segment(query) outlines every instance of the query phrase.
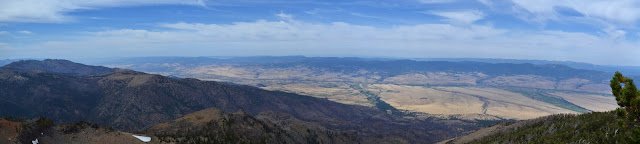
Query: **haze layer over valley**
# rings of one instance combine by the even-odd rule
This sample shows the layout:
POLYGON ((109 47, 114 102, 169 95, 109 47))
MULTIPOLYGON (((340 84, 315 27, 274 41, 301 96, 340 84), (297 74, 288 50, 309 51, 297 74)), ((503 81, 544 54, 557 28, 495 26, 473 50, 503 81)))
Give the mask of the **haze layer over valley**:
POLYGON ((457 62, 435 61, 420 61, 396 59, 285 57, 247 57, 225 58, 191 57, 151 57, 147 58, 125 58, 117 60, 107 60, 93 63, 114 67, 125 68, 180 77, 191 77, 200 79, 256 86, 264 89, 290 92, 322 98, 346 104, 374 107, 401 115, 451 117, 467 119, 527 119, 559 113, 583 113, 593 111, 608 111, 616 108, 617 106, 608 86, 608 73, 599 71, 579 69, 557 64, 501 63, 490 63, 463 61, 457 62))

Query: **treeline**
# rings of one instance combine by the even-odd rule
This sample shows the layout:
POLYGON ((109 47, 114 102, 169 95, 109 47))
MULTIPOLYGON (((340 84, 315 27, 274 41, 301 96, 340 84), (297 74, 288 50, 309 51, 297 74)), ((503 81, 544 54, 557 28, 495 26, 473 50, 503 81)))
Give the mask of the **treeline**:
POLYGON ((620 73, 616 72, 610 82, 610 86, 617 102, 620 107, 613 111, 605 112, 594 112, 576 115, 572 114, 561 114, 542 117, 537 119, 518 122, 511 128, 471 142, 472 143, 640 143, 640 92, 631 78, 625 77, 620 73))
POLYGON ((212 120, 201 126, 187 126, 177 130, 162 130, 153 132, 160 142, 188 144, 216 144, 239 143, 253 144, 280 143, 304 143, 311 144, 343 142, 347 144, 352 142, 341 141, 346 138, 352 138, 356 136, 344 133, 319 130, 302 127, 292 127, 288 130, 270 123, 262 121, 246 115, 231 114, 217 120, 212 120))
POLYGON ((571 114, 560 114, 543 117, 536 120, 530 120, 532 123, 523 124, 523 126, 506 130, 506 131, 494 134, 472 142, 470 143, 632 143, 626 138, 633 134, 632 129, 626 128, 616 123, 618 116, 613 112, 594 112, 590 113, 577 115, 571 114))
POLYGON ((15 132, 18 133, 17 139, 19 143, 30 143, 39 137, 47 135, 51 135, 57 131, 60 131, 65 134, 77 133, 86 128, 91 128, 95 129, 102 128, 106 129, 108 131, 115 131, 109 127, 102 127, 97 124, 84 121, 80 121, 73 123, 69 123, 61 125, 56 124, 52 119, 45 117, 39 117, 31 119, 28 119, 20 117, 9 116, 2 117, 3 119, 8 121, 21 124, 15 128, 15 132))

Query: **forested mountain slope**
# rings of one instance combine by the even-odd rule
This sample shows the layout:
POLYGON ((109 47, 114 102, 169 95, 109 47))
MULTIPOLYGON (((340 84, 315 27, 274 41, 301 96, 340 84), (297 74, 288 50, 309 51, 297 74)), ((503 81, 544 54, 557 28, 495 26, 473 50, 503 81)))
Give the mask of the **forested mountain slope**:
MULTIPOLYGON (((256 116, 262 112, 269 111, 290 115, 303 121, 315 122, 329 129, 340 131, 355 131, 365 140, 377 139, 384 140, 396 140, 402 142, 433 142, 462 133, 480 126, 474 123, 459 121, 442 122, 437 119, 409 119, 388 114, 375 108, 342 104, 324 99, 277 91, 269 91, 249 86, 237 85, 193 79, 179 79, 122 69, 100 75, 87 75, 51 73, 44 70, 27 71, 23 72, 0 68, 0 104, 2 108, 0 115, 10 115, 22 117, 31 117, 44 116, 60 122, 67 122, 84 120, 126 131, 141 131, 156 124, 179 118, 189 113, 211 107, 215 107, 225 112, 234 112, 241 110, 252 116, 256 116)), ((31 62, 21 66, 17 64, 10 64, 12 69, 19 67, 27 68, 34 67, 31 62)), ((57 64, 77 65, 66 61, 57 61, 57 64)))

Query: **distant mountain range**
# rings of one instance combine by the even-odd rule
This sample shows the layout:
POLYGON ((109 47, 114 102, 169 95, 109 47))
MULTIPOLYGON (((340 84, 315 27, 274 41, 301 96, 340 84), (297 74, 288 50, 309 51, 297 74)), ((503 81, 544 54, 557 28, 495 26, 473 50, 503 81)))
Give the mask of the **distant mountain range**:
POLYGON ((174 77, 179 77, 254 86, 269 90, 284 91, 326 99, 345 104, 372 107, 397 115, 413 115, 434 114, 447 116, 454 115, 468 119, 528 119, 551 114, 596 111, 605 111, 616 107, 615 99, 610 95, 609 80, 613 72, 573 68, 553 61, 544 61, 477 59, 421 59, 417 60, 380 58, 369 58, 309 57, 295 56, 273 57, 265 56, 263 57, 153 57, 93 59, 92 64, 140 71, 174 77))
POLYGON ((81 76, 98 75, 105 74, 117 70, 113 68, 109 68, 101 66, 90 66, 82 64, 76 63, 66 60, 55 60, 47 59, 42 61, 36 60, 24 60, 13 62, 9 64, 3 66, 2 69, 20 72, 40 72, 53 73, 65 75, 76 76, 81 76))
POLYGON ((506 59, 501 59, 479 58, 422 58, 420 59, 414 59, 412 60, 425 61, 446 61, 455 62, 470 61, 474 62, 495 63, 507 63, 522 64, 527 63, 539 65, 552 64, 556 64, 565 65, 577 69, 593 70, 607 72, 612 72, 619 71, 626 74, 631 75, 640 76, 640 66, 628 66, 606 65, 598 65, 580 62, 562 61, 535 60, 528 60, 506 59))
MULTIPOLYGON (((260 63, 265 64, 274 63, 295 62, 307 60, 314 57, 296 56, 253 56, 251 57, 125 57, 103 58, 94 58, 76 59, 76 61, 95 65, 107 65, 128 63, 129 64, 156 63, 167 63, 165 62, 188 64, 195 66, 199 65, 222 64, 227 64, 231 63, 236 64, 253 64, 260 63)), ((529 64, 540 65, 554 64, 563 65, 576 69, 592 70, 606 72, 612 72, 619 71, 628 75, 640 76, 640 66, 629 66, 607 65, 599 65, 581 62, 563 61, 535 60, 504 59, 488 58, 409 58, 405 59, 399 58, 362 58, 353 57, 349 58, 342 58, 345 59, 372 61, 414 60, 417 61, 436 61, 459 62, 470 62, 493 63, 529 64)), ((0 60, 0 67, 13 62, 24 59, 6 59, 4 60, 0 60)))
MULTIPOLYGON (((59 122, 88 121, 130 132, 141 131, 160 123, 170 121, 197 111, 213 107, 229 113, 241 110, 253 117, 261 117, 265 119, 278 120, 280 115, 288 115, 302 122, 314 123, 337 133, 354 131, 361 142, 373 141, 404 142, 410 143, 423 142, 434 142, 457 135, 482 126, 472 122, 440 120, 436 118, 422 119, 411 119, 390 115, 383 111, 369 107, 342 104, 324 99, 283 92, 263 90, 255 87, 199 80, 190 78, 181 79, 123 69, 116 69, 97 66, 90 66, 63 60, 30 60, 15 62, 0 68, 0 115, 9 115, 28 118, 44 116, 59 122)), ((273 123, 282 123, 277 121, 269 121, 273 123)))

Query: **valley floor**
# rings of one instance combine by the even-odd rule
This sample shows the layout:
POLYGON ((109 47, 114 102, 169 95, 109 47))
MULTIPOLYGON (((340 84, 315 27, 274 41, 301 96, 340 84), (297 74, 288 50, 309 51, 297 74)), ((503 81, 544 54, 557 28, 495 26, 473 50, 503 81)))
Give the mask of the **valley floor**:
POLYGON ((322 98, 342 103, 366 106, 375 106, 368 98, 374 96, 396 108, 413 112, 426 113, 431 115, 454 116, 464 119, 509 119, 524 120, 553 114, 572 113, 583 113, 591 111, 607 111, 615 109, 617 105, 614 97, 602 94, 570 91, 519 88, 515 87, 493 87, 471 86, 435 86, 388 84, 375 84, 340 82, 294 81, 266 80, 256 80, 236 81, 225 79, 204 79, 218 81, 228 81, 243 84, 260 86, 264 89, 290 92, 322 98))

